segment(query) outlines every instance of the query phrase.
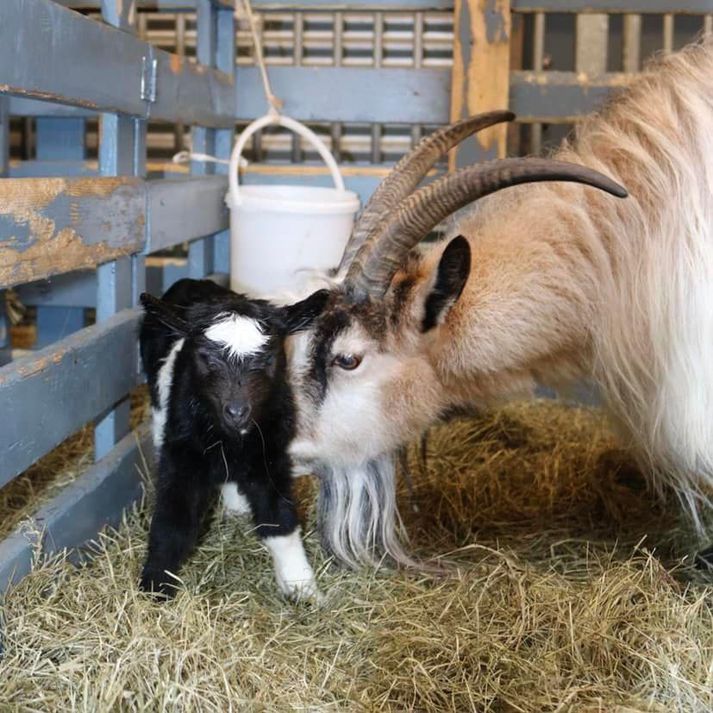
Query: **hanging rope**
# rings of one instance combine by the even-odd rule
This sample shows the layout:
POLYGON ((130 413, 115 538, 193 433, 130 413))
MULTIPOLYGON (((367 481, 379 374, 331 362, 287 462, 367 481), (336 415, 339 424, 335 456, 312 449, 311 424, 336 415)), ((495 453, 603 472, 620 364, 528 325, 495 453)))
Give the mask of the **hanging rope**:
MULTIPOLYGON (((214 156, 207 154, 183 150, 173 155, 172 162, 176 164, 180 164, 187 163, 191 161, 198 161, 216 163, 226 165, 230 163, 229 159, 220 159, 214 156)), ((242 157, 241 156, 239 164, 240 168, 245 168, 248 164, 248 160, 242 157)))
MULTIPOLYGON (((273 93, 269 79, 263 53, 261 40, 258 32, 254 15, 251 7, 250 0, 242 0, 242 6, 250 28, 257 62, 260 72, 266 99, 269 106, 268 113, 278 115, 284 103, 273 93)), ((242 19, 242 14, 239 9, 240 4, 240 0, 235 0, 235 17, 238 22, 242 19)))

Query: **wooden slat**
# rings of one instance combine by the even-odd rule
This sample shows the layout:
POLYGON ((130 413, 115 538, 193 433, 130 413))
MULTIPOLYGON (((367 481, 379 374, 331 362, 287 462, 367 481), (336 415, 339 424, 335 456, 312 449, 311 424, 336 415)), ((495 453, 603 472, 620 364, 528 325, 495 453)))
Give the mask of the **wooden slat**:
MULTIPOLYGON (((274 93, 285 102, 284 111, 295 119, 306 121, 336 121, 398 123, 447 123, 450 97, 450 71, 428 68, 419 69, 331 67, 293 67, 271 66, 270 79, 274 93)), ((239 67, 237 77, 237 117, 247 121, 265 113, 266 106, 258 69, 254 67, 239 67)))
POLYGON ((146 250, 150 253, 205 236, 214 234, 229 227, 229 213, 224 201, 228 186, 227 176, 206 176, 198 178, 180 178, 149 182, 148 209, 150 220, 149 239, 146 250))
MULTIPOLYGON (((450 117, 452 121, 481 112, 507 108, 508 100, 511 19, 510 10, 510 0, 456 0, 454 34, 455 38, 450 117)), ((476 134, 475 141, 465 143, 450 153, 450 167, 469 164, 475 161, 504 156, 506 152, 507 128, 505 124, 476 134)))
POLYGON ((0 181, 0 287, 22 283, 70 270, 93 267, 117 257, 142 250, 144 245, 145 221, 144 189, 141 180, 120 178, 50 178, 46 179, 4 179, 0 181))
POLYGON ((230 127, 234 121, 234 83, 228 75, 217 70, 194 65, 180 57, 157 49, 126 32, 121 31, 62 7, 50 0, 4 0, 0 41, 0 91, 22 97, 72 105, 97 111, 120 112, 139 117, 219 127, 230 127), (154 93, 149 86, 154 61, 156 65, 154 93))
POLYGON ((120 523, 123 510, 141 497, 142 491, 141 472, 153 468, 154 454, 147 425, 125 437, 113 450, 37 511, 31 519, 40 534, 21 525, 7 538, 0 543, 0 594, 30 572, 35 552, 40 548, 43 555, 49 555, 62 549, 80 547, 94 538, 100 530, 108 526, 116 526, 120 523))
POLYGON ((513 12, 535 12, 539 11, 565 13, 614 13, 618 14, 641 13, 661 14, 671 12, 679 14, 702 14, 711 11, 711 0, 511 0, 513 12))
POLYGON ((0 179, 0 288, 38 280, 75 270, 90 269, 124 256, 142 252, 152 252, 227 229, 229 222, 224 200, 227 189, 227 176, 206 176, 144 181, 136 178, 74 178, 0 179))
MULTIPOLYGON (((355 10, 359 11, 370 10, 449 10, 453 8, 453 0, 268 0, 252 0, 252 5, 255 10, 277 10, 296 11, 355 10)), ((138 8, 166 10, 190 10, 195 8, 197 0, 138 0, 138 8)), ((100 0, 54 0, 63 5, 79 9, 95 9, 99 7, 100 0)), ((230 8, 234 6, 234 0, 210 0, 213 4, 222 7, 230 8)))
POLYGON ((510 97, 510 107, 518 116, 520 121, 533 121, 540 120, 557 123, 570 123, 599 106, 611 91, 624 87, 631 80, 631 76, 625 74, 613 73, 598 77, 586 77, 584 81, 575 72, 536 72, 518 71, 511 74, 510 97))
POLYGON ((74 432, 122 399, 137 382, 137 333, 138 310, 125 310, 101 323, 84 329, 59 342, 36 353, 22 358, 0 369, 0 402, 10 418, 6 418, 0 431, 0 486, 6 483, 74 432))

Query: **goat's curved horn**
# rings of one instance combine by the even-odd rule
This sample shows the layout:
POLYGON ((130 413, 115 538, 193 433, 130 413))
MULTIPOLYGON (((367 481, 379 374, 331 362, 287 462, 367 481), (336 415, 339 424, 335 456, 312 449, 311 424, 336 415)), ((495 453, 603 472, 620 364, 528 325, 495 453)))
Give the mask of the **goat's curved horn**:
POLYGON ((388 288, 392 277, 401 265, 409 251, 438 224, 451 213, 480 198, 505 188, 520 184, 547 181, 575 182, 595 187, 621 198, 627 197, 627 191, 613 180, 594 170, 580 165, 548 159, 530 158, 514 158, 497 160, 470 166, 445 176, 413 193, 401 203, 397 209, 371 233, 350 266, 345 281, 348 293, 355 299, 362 299, 366 296, 382 297, 388 288))
POLYGON ((493 111, 466 118, 438 130, 421 140, 412 151, 405 155, 378 186, 365 206, 349 239, 339 266, 339 271, 347 268, 367 237, 388 213, 413 191, 439 158, 470 135, 499 123, 512 121, 516 116, 510 111, 493 111))

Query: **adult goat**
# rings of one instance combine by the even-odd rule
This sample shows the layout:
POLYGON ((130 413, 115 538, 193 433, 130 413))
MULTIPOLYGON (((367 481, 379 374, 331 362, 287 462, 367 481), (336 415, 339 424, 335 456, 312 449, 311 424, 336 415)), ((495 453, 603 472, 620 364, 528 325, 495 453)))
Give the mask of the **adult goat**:
POLYGON ((453 408, 481 405, 532 391, 536 382, 560 388, 582 378, 595 378, 617 425, 657 484, 671 484, 695 518, 713 486, 713 40, 708 37, 675 54, 658 59, 600 112, 578 125, 574 138, 550 159, 508 159, 465 168, 411 193, 436 158, 477 127, 510 118, 502 112, 459 123, 428 139, 401 162, 366 207, 345 254, 343 282, 314 326, 292 343, 291 367, 299 404, 299 433, 291 452, 321 473, 323 534, 326 545, 347 564, 368 560, 380 549, 397 560, 409 561, 398 542, 392 454, 453 408), (500 188, 537 181, 571 181, 522 186, 486 198, 451 227, 452 239, 420 252, 412 249, 428 232, 457 209, 500 188))

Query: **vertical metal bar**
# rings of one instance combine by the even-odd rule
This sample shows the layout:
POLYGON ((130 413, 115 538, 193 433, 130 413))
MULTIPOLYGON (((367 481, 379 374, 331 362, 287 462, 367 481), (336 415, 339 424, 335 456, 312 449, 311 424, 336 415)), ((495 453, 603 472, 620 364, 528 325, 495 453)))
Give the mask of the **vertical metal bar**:
MULTIPOLYGON (((99 169, 103 176, 128 175, 143 175, 145 171, 145 121, 117 114, 101 114, 100 120, 99 169)), ((135 304, 136 292, 142 286, 144 269, 143 256, 130 256, 101 265, 97 270, 97 297, 96 318, 97 322, 104 320, 116 312, 135 304)), ((105 456, 129 430, 129 400, 127 396, 97 422, 95 429, 95 456, 97 460, 105 456)), ((126 31, 134 31, 137 17, 135 0, 102 0, 102 17, 106 22, 126 31)))
POLYGON ((381 147, 382 125, 374 123, 371 127, 371 162, 374 164, 381 164, 381 147))
POLYGON ((373 36, 374 40, 373 55, 373 64, 375 68, 380 68, 383 60, 383 14, 378 11, 374 13, 373 19, 374 27, 373 36))
POLYGON ((293 62, 294 66, 301 66, 303 58, 303 40, 304 30, 303 15, 300 11, 293 13, 293 62))
POLYGON ((577 44, 576 49, 576 71, 594 75, 605 74, 607 66, 609 16, 605 14, 583 14, 577 14, 576 27, 577 44))
MULTIPOLYGON (((544 64, 544 54, 546 31, 546 16, 544 12, 537 12, 534 17, 533 58, 533 71, 542 71, 544 64)), ((542 123, 536 122, 530 126, 530 153, 537 154, 541 153, 542 143, 542 123)))
MULTIPOLYGON (((185 50, 186 18, 185 14, 180 12, 175 14, 175 53, 182 57, 185 57, 185 50)), ((176 153, 184 150, 184 139, 185 131, 183 123, 177 123, 174 128, 174 149, 176 153)))
POLYGON ((674 17, 673 13, 668 13, 664 15, 663 22, 663 50, 667 53, 673 52, 674 42, 674 17))
POLYGON ((343 50, 343 16, 341 12, 338 11, 334 13, 333 49, 334 66, 337 67, 341 66, 343 57, 342 58, 343 50))
POLYGON ((642 20, 641 15, 630 14, 624 16, 623 23, 623 50, 622 59, 623 71, 627 73, 634 73, 639 71, 640 66, 641 44, 641 32, 642 20))
POLYGON ((413 65, 415 69, 421 69, 423 63, 424 41, 423 35, 424 33, 424 19, 423 12, 416 12, 414 17, 413 36, 413 65))
POLYGON ((340 162, 342 158, 341 151, 341 141, 343 126, 341 122, 333 122, 331 125, 331 134, 332 144, 331 149, 336 161, 340 162))
POLYGON ((709 14, 704 17, 704 31, 707 33, 713 32, 713 14, 709 14))

